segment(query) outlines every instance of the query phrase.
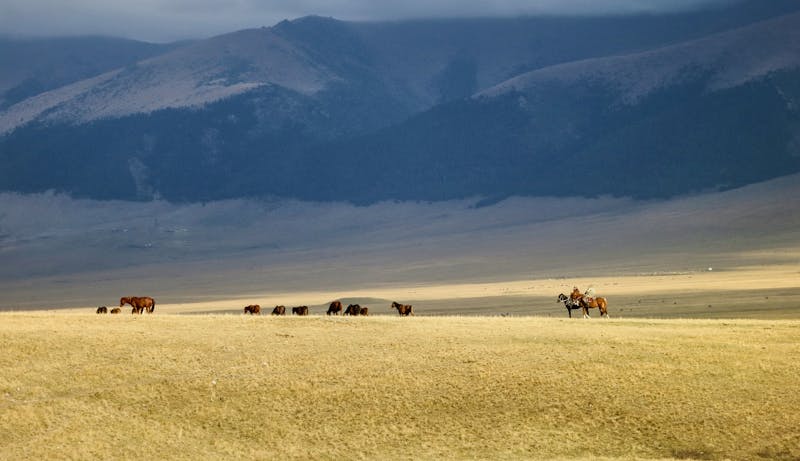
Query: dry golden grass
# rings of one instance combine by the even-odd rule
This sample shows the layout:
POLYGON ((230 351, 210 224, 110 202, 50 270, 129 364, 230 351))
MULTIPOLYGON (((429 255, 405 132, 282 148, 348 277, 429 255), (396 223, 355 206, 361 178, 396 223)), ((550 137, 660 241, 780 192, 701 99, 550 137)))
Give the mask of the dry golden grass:
POLYGON ((800 322, 735 320, 577 320, 522 317, 349 318, 206 315, 101 316, 84 314, 0 313, 0 459, 598 459, 800 459, 800 322))

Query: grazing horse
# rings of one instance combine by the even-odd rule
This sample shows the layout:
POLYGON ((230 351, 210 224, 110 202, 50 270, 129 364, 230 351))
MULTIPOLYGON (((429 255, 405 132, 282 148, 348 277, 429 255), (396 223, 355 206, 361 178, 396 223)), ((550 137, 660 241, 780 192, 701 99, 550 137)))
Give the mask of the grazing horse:
POLYGON ((392 302, 390 309, 397 309, 399 315, 404 316, 414 315, 413 309, 413 305, 406 305, 395 302, 392 302))
POLYGON ((261 308, 260 305, 249 305, 244 307, 244 309, 243 313, 246 314, 256 315, 260 315, 261 308))
POLYGON ((110 309, 110 314, 119 314, 121 313, 121 309, 117 307, 110 309))
POLYGON ((368 316, 368 307, 362 307, 360 310, 359 315, 364 316, 368 316))
POLYGON ((272 312, 272 315, 285 315, 285 306, 281 305, 279 305, 274 308, 272 312))
POLYGON ((349 304, 345 311, 343 315, 348 315, 355 316, 359 315, 361 310, 361 306, 358 304, 349 304))
POLYGON ((134 314, 135 313, 142 314, 145 310, 149 313, 153 313, 155 306, 155 302, 153 298, 149 297, 121 297, 120 300, 120 308, 126 304, 130 304, 135 310, 134 314))
POLYGON ((570 297, 567 296, 562 293, 557 297, 557 302, 563 302, 568 311, 569 316, 571 319, 571 311, 573 310, 582 309, 579 302, 575 301, 570 297))
POLYGON ((327 312, 326 311, 326 315, 339 315, 340 312, 342 312, 342 303, 338 300, 331 303, 327 312))
POLYGON ((308 307, 306 306, 300 306, 296 307, 292 307, 292 315, 294 315, 307 316, 309 312, 308 307))
POLYGON ((97 308, 96 313, 99 314, 104 314, 108 313, 108 310, 106 306, 101 306, 97 308))

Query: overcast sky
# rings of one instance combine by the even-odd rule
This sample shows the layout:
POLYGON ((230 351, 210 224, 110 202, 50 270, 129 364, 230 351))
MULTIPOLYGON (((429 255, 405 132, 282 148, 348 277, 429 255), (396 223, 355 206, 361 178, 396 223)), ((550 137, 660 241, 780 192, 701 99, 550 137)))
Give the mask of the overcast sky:
POLYGON ((347 20, 385 20, 430 17, 496 16, 531 14, 623 14, 647 12, 654 13, 689 9, 712 4, 732 3, 737 0, 450 0, 0 0, 0 34, 34 36, 101 34, 161 42, 189 38, 202 38, 246 28, 270 26, 284 19, 291 19, 312 14, 347 20))

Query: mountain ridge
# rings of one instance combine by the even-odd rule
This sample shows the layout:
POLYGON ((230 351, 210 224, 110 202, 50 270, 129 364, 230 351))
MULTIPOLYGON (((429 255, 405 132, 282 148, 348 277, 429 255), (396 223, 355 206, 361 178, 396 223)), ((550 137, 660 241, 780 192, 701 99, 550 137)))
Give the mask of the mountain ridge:
POLYGON ((798 67, 800 13, 794 12, 752 24, 736 15, 720 19, 710 13, 652 18, 488 19, 394 23, 353 23, 315 16, 284 22, 269 28, 248 29, 184 45, 115 70, 28 98, 0 112, 0 190, 36 192, 52 189, 83 197, 140 200, 204 201, 238 197, 274 196, 321 201, 444 200, 480 195, 491 198, 513 195, 627 195, 638 198, 665 197, 703 190, 734 187, 798 171, 800 143, 798 67), (589 186, 563 183, 564 171, 596 171, 599 178, 589 186))

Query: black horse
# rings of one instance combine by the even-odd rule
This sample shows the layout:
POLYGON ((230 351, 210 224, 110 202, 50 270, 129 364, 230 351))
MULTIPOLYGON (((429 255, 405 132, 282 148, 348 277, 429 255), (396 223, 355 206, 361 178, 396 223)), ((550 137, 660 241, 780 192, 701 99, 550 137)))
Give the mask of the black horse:
POLYGON ((571 298, 567 296, 562 293, 557 297, 557 302, 562 302, 565 306, 568 311, 569 316, 571 319, 571 311, 576 310, 583 309, 579 302, 574 302, 571 298))

